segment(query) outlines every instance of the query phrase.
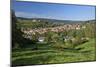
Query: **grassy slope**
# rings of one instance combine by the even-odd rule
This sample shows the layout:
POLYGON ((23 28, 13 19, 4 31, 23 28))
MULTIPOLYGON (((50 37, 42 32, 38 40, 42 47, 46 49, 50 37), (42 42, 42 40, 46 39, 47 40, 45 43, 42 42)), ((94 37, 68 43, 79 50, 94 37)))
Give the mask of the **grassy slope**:
POLYGON ((13 63, 11 64, 16 65, 22 65, 37 64, 45 64, 60 63, 74 62, 87 61, 92 61, 96 60, 95 57, 95 39, 93 39, 88 42, 80 45, 76 47, 77 48, 73 50, 71 49, 58 50, 52 49, 48 49, 48 46, 47 49, 33 50, 23 50, 21 51, 22 50, 18 51, 13 51, 12 56, 13 57, 12 60, 13 63), (76 50, 76 49, 80 49, 81 50, 76 50))

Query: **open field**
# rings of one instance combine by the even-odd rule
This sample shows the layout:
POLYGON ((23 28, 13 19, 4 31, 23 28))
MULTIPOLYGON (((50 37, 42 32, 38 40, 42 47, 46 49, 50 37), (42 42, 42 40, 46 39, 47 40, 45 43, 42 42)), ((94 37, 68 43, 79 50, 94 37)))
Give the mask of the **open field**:
POLYGON ((46 44, 40 44, 38 50, 32 50, 31 48, 27 49, 29 48, 24 49, 26 48, 22 49, 14 49, 12 53, 12 64, 15 65, 26 65, 26 64, 28 65, 33 64, 31 65, 42 64, 47 64, 62 63, 76 62, 87 61, 94 61, 96 60, 95 53, 95 49, 96 51, 95 46, 96 48, 95 43, 96 45, 95 40, 96 39, 92 39, 87 42, 79 45, 72 49, 64 49, 60 50, 50 47, 48 43, 48 45, 46 44))

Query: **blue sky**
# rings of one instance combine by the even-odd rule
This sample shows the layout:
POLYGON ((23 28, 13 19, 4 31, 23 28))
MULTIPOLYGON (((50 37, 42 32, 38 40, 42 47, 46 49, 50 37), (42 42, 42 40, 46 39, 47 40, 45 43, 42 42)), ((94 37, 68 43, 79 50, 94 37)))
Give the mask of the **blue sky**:
POLYGON ((63 4, 50 4, 46 3, 32 2, 20 2, 16 1, 18 2, 13 1, 12 8, 15 12, 15 15, 18 17, 34 18, 48 18, 52 19, 67 20, 88 20, 95 19, 95 6, 87 6, 77 5, 73 5, 65 4, 67 5, 63 4))

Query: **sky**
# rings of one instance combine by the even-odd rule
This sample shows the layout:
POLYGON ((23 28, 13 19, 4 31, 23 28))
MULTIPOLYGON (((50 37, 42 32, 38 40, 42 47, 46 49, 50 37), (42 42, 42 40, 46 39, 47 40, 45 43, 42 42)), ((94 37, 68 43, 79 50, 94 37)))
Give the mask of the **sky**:
POLYGON ((33 18, 47 18, 52 19, 67 20, 72 20, 81 21, 79 20, 83 21, 87 20, 91 20, 95 19, 95 6, 91 6, 81 5, 65 4, 57 4, 51 3, 53 4, 49 3, 45 3, 33 2, 21 2, 17 1, 17 2, 14 0, 11 7, 15 12, 15 15, 18 17, 33 18))

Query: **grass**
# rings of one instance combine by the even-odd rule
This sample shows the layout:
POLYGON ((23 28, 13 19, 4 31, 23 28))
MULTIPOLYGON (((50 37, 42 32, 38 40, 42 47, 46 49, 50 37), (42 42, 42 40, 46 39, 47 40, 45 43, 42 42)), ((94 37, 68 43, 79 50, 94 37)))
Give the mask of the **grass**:
POLYGON ((50 45, 46 44, 46 46, 42 44, 40 45, 43 47, 39 47, 42 49, 35 50, 29 49, 13 50, 12 55, 12 64, 15 65, 30 65, 45 64, 64 63, 75 62, 90 61, 94 61, 96 60, 95 47, 96 43, 95 45, 95 39, 91 39, 90 41, 80 45, 76 47, 74 48, 76 49, 69 49, 59 50, 52 48, 50 48, 50 45))

